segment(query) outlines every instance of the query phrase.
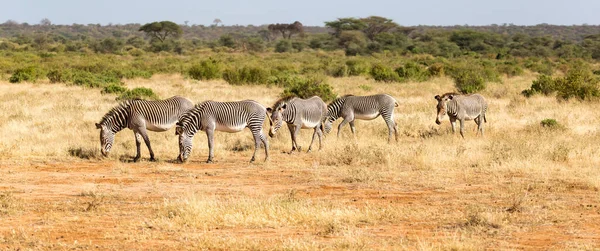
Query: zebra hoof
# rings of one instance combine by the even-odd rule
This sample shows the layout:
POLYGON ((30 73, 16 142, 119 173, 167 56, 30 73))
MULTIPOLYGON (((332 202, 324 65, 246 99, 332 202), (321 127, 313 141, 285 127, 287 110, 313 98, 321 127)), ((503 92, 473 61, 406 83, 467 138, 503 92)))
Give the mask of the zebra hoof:
POLYGON ((149 161, 154 162, 156 162, 158 160, 154 158, 150 158, 149 161))
POLYGON ((209 159, 205 162, 208 163, 214 163, 213 159, 209 159))
POLYGON ((135 157, 133 160, 133 162, 138 162, 140 159, 140 157, 135 157))

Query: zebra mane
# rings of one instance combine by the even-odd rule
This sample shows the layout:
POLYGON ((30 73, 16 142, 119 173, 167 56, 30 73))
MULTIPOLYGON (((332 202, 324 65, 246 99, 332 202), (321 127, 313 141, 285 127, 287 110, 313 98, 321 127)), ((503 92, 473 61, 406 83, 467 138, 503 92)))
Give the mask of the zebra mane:
POLYGON ((295 95, 290 95, 281 98, 276 101, 272 107, 274 109, 280 106, 282 103, 287 102, 298 97, 295 95))
POLYGON ((112 118, 117 115, 118 112, 121 111, 126 110, 132 104, 134 100, 125 100, 118 105, 114 107, 108 112, 103 116, 99 124, 104 124, 108 119, 112 118))
POLYGON ((462 94, 454 92, 450 92, 446 93, 440 96, 443 97, 449 96, 451 95, 453 96, 462 95, 462 94))

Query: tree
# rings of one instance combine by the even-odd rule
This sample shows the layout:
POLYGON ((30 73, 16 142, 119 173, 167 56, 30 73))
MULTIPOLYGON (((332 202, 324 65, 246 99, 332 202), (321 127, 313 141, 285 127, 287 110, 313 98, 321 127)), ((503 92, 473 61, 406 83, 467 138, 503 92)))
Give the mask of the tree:
POLYGON ((51 25, 52 24, 50 20, 48 18, 44 18, 40 21, 40 25, 47 26, 51 25))
POLYGON ((363 30, 365 34, 369 40, 373 41, 375 37, 379 34, 383 32, 387 32, 399 27, 399 25, 394 22, 390 19, 378 16, 370 16, 370 17, 359 19, 367 26, 363 30))
POLYGON ((278 24, 280 23, 275 24, 271 24, 267 27, 270 32, 273 33, 280 32, 283 38, 291 39, 290 38, 295 34, 301 34, 304 32, 303 25, 298 21, 293 22, 295 23, 289 24, 278 24))
POLYGON ((216 26, 217 26, 222 23, 222 20, 218 18, 217 18, 213 20, 213 25, 216 26))
POLYGON ((332 28, 334 30, 333 34, 335 37, 339 37, 343 31, 358 30, 362 30, 366 28, 368 26, 362 20, 354 18, 337 18, 339 19, 335 21, 325 22, 325 26, 332 28))
POLYGON ((164 42, 168 37, 176 38, 182 36, 182 30, 180 26, 170 21, 162 21, 160 22, 156 22, 148 23, 140 27, 139 31, 145 32, 147 36, 151 37, 152 39, 156 39, 160 41, 160 42, 164 42))

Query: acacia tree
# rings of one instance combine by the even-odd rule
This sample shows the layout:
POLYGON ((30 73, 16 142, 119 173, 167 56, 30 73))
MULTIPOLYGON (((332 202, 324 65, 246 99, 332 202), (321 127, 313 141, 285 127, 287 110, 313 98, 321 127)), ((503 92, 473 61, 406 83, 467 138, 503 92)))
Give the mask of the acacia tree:
POLYGON ((162 21, 160 22, 156 22, 148 23, 140 27, 139 31, 143 31, 148 36, 152 39, 156 39, 160 41, 160 42, 164 42, 168 37, 176 38, 182 36, 182 31, 181 27, 173 22, 169 21, 162 21))
POLYGON ((362 20, 354 18, 339 18, 335 21, 325 22, 325 26, 334 29, 333 34, 335 37, 339 37, 343 31, 360 30, 364 30, 367 26, 362 20))
POLYGON ((271 24, 267 27, 270 32, 273 33, 280 32, 283 38, 291 39, 290 38, 295 34, 300 34, 304 32, 303 25, 299 21, 295 21, 295 22, 291 24, 287 24, 281 23, 283 24, 276 23, 278 24, 271 24))
POLYGON ((369 40, 373 41, 375 37, 379 34, 384 32, 388 32, 399 27, 399 25, 394 22, 390 19, 378 16, 371 16, 369 17, 360 19, 365 25, 363 31, 369 40))

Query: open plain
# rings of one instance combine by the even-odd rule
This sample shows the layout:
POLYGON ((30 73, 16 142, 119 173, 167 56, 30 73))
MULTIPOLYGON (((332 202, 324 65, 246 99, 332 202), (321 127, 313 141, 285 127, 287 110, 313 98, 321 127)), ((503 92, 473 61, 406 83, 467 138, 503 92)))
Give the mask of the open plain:
MULTIPOLYGON (((362 77, 328 79, 338 94, 365 95, 379 93, 391 93, 399 102, 395 118, 401 134, 397 143, 387 144, 387 129, 383 120, 358 121, 356 138, 345 127, 341 138, 329 133, 320 152, 285 154, 291 147, 289 132, 284 127, 275 138, 270 138, 271 160, 264 163, 261 150, 255 163, 248 162, 253 150, 252 137, 248 130, 235 134, 216 132, 215 164, 204 164, 208 153, 205 133, 199 132, 194 139, 194 148, 188 164, 175 163, 178 150, 174 128, 164 133, 149 133, 158 162, 149 162, 148 150, 142 144, 142 162, 130 163, 135 151, 134 135, 129 129, 118 133, 110 156, 104 159, 99 152, 99 131, 93 126, 116 103, 114 95, 103 95, 96 89, 45 83, 0 84, 0 248, 15 250, 113 249, 130 250, 220 249, 225 250, 385 249, 426 250, 451 249, 600 249, 600 115, 598 102, 560 101, 553 97, 537 96, 526 98, 519 93, 530 86, 535 75, 529 72, 519 77, 503 78, 502 83, 489 83, 483 94, 489 102, 485 137, 475 137, 475 124, 469 120, 465 139, 451 133, 447 118, 440 127, 435 124, 435 95, 451 91, 455 87, 449 78, 438 78, 422 83, 378 83, 362 77), (556 119, 560 125, 550 128, 540 126, 540 122, 548 118, 556 119)), ((156 75, 149 79, 124 80, 127 87, 151 87, 162 99, 178 94, 197 102, 210 99, 223 101, 253 99, 268 107, 278 98, 281 88, 260 86, 232 86, 221 80, 200 82, 177 75, 156 75)), ((306 150, 312 130, 302 130, 299 141, 306 150)))

